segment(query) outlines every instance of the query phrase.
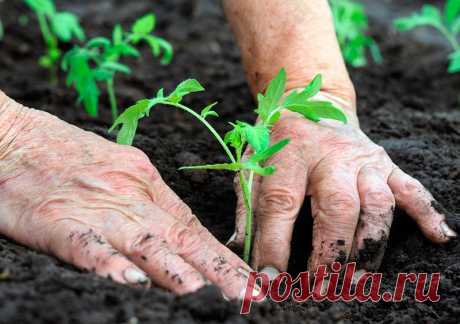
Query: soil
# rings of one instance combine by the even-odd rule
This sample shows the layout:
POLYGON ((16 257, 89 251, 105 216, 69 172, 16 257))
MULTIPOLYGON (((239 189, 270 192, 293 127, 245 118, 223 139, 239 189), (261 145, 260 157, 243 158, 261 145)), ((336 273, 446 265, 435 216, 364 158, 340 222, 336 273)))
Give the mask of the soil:
MULTIPOLYGON (((397 272, 440 272, 442 276, 439 292, 442 299, 436 303, 417 303, 409 293, 401 303, 293 303, 256 305, 249 316, 239 316, 239 305, 225 302, 215 288, 211 287, 181 298, 157 288, 145 290, 122 286, 89 273, 82 272, 51 257, 33 251, 0 236, 0 323, 314 323, 457 323, 460 315, 460 246, 458 240, 441 247, 428 243, 415 224, 398 208, 381 270, 384 276, 383 289, 392 291, 397 272)), ((450 76, 446 71, 447 48, 441 39, 429 43, 409 33, 403 35, 395 33, 389 25, 388 15, 375 13, 371 18, 371 33, 380 45, 385 60, 383 64, 350 70, 359 98, 359 112, 362 128, 374 141, 385 148, 395 163, 426 185, 440 203, 436 206, 445 210, 453 227, 459 232, 460 206, 460 74, 450 76)), ((160 87, 168 89, 187 77, 196 77, 209 89, 206 93, 194 96, 189 104, 199 107, 216 100, 220 102, 218 110, 222 117, 216 124, 219 131, 225 131, 229 120, 253 120, 253 103, 244 78, 238 50, 217 2, 212 0, 190 1, 185 0, 137 1, 108 0, 90 1, 57 1, 59 7, 78 13, 89 36, 110 35, 111 28, 118 22, 128 25, 137 17, 152 10, 158 15, 157 33, 173 43, 175 50, 174 64, 162 67, 149 57, 149 49, 143 48, 143 59, 128 61, 135 73, 117 80, 118 95, 121 105, 126 107, 138 99, 150 96, 160 87)), ((222 172, 191 174, 177 172, 177 167, 191 162, 224 161, 222 152, 201 127, 180 112, 165 109, 158 111, 142 123, 134 145, 146 152, 168 183, 192 208, 206 226, 223 242, 233 231, 235 198, 232 188, 232 175, 222 172)), ((101 115, 99 119, 90 119, 75 102, 75 94, 61 82, 56 86, 49 85, 46 72, 35 63, 44 49, 35 19, 20 1, 0 1, 0 16, 6 28, 6 36, 0 44, 0 89, 23 104, 48 111, 69 122, 107 137, 110 116, 106 98, 102 98, 101 115)), ((290 269, 294 274, 305 269, 311 229, 309 208, 307 201, 296 226, 290 269)), ((368 1, 369 5, 387 6, 392 14, 419 7, 423 1, 368 1)))

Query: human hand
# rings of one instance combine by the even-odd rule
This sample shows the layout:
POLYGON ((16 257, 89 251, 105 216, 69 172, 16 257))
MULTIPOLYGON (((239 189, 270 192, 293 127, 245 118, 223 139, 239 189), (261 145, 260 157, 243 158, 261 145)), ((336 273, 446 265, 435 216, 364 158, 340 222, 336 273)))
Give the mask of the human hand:
MULTIPOLYGON (((306 196, 310 196, 313 221, 313 249, 309 259, 309 271, 315 271, 318 266, 324 264, 329 265, 336 260, 340 262, 357 261, 357 270, 372 271, 377 270, 382 261, 387 242, 396 204, 405 210, 417 223, 426 237, 437 243, 444 243, 456 235, 445 222, 445 216, 436 211, 434 198, 419 182, 405 173, 393 163, 383 148, 375 144, 360 130, 358 121, 352 109, 344 109, 349 117, 349 123, 345 125, 327 121, 314 123, 288 111, 272 128, 272 142, 290 137, 291 142, 280 152, 267 161, 267 165, 274 165, 278 169, 273 176, 255 178, 253 190, 256 229, 253 247, 253 267, 271 274, 286 270, 289 261, 291 239, 295 220, 306 196)), ((236 229, 229 246, 241 247, 244 241, 245 211, 239 187, 236 182, 238 199, 236 229)), ((342 99, 321 93, 321 100, 332 100, 335 105, 345 105, 342 99)))
POLYGON ((82 269, 90 270, 121 283, 149 286, 151 282, 181 294, 197 290, 209 281, 220 287, 228 298, 239 298, 243 291, 250 268, 240 259, 217 241, 200 223, 191 211, 165 183, 146 155, 136 148, 116 144, 66 123, 46 113, 25 108, 9 99, 0 90, 0 233, 30 247, 49 253, 82 269))

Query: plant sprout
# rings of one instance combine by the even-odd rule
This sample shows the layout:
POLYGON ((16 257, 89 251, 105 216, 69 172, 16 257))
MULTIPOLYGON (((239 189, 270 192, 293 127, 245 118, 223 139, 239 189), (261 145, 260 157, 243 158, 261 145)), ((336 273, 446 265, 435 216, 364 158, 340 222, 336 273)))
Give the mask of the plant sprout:
POLYGON ((431 26, 438 30, 447 39, 453 50, 453 51, 449 56, 449 63, 448 72, 453 73, 460 72, 460 45, 459 41, 460 33, 460 0, 448 0, 445 5, 443 15, 440 10, 432 5, 424 5, 420 12, 414 13, 410 16, 397 19, 393 22, 396 28, 402 31, 407 31, 422 26, 431 26))
POLYGON ((53 0, 25 0, 25 2, 35 13, 37 17, 42 36, 47 47, 47 52, 39 60, 39 64, 45 68, 50 69, 53 81, 56 79, 57 66, 56 64, 61 56, 61 52, 58 46, 60 41, 68 43, 74 38, 82 41, 86 38, 84 32, 80 25, 77 17, 69 12, 57 12, 53 0))
POLYGON ((2 40, 4 34, 4 30, 3 25, 1 19, 0 22, 0 40, 2 40))
POLYGON ((135 21, 130 32, 124 31, 120 24, 114 28, 111 40, 104 37, 97 37, 90 40, 82 47, 77 46, 65 54, 62 65, 63 70, 68 72, 67 77, 67 86, 74 86, 79 95, 79 101, 83 103, 85 109, 88 114, 93 117, 97 117, 100 92, 97 82, 105 82, 106 87, 109 98, 113 122, 118 116, 118 110, 114 84, 115 74, 119 72, 130 75, 131 71, 128 66, 119 62, 122 57, 139 57, 141 53, 132 45, 137 45, 142 41, 146 42, 150 47, 155 58, 162 55, 161 64, 167 64, 171 61, 173 52, 172 47, 167 41, 151 34, 155 27, 156 18, 154 14, 148 14, 135 21))
POLYGON ((378 46, 374 39, 366 35, 366 31, 368 28, 368 19, 364 7, 360 4, 351 0, 330 0, 331 7, 337 36, 345 61, 356 68, 367 65, 366 50, 369 49, 371 56, 376 63, 381 63, 383 60, 378 46))
POLYGON ((149 115, 151 109, 157 105, 171 106, 189 113, 205 126, 222 147, 228 159, 227 163, 180 167, 180 170, 225 170, 238 173, 239 181, 242 191, 247 216, 245 230, 244 250, 243 255, 245 261, 249 262, 251 247, 253 220, 252 195, 252 186, 255 175, 268 176, 275 172, 275 167, 265 163, 269 158, 281 150, 289 143, 289 139, 284 139, 270 146, 270 131, 272 127, 279 119, 283 110, 289 110, 295 112, 312 121, 317 122, 323 119, 333 119, 346 123, 347 119, 343 112, 333 106, 330 102, 313 100, 312 97, 318 93, 321 87, 322 80, 320 75, 316 76, 310 84, 301 91, 294 91, 285 97, 286 74, 283 68, 270 83, 265 94, 258 94, 257 98, 258 104, 256 111, 259 120, 254 126, 242 121, 231 123, 232 128, 223 138, 207 120, 211 117, 218 117, 217 111, 213 110, 216 103, 212 103, 204 108, 198 113, 181 103, 184 95, 205 90, 196 79, 189 79, 180 83, 172 93, 165 97, 163 88, 159 90, 154 98, 141 100, 124 111, 114 123, 109 132, 121 126, 117 136, 117 143, 131 145, 140 119, 149 115), (254 152, 247 158, 243 160, 243 152, 247 144, 254 152))

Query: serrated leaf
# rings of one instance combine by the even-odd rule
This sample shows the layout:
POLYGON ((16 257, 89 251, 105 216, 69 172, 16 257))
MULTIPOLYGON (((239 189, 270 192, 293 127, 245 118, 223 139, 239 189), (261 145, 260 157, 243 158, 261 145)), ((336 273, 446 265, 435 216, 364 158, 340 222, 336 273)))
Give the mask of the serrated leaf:
POLYGON ((155 26, 155 15, 153 14, 148 14, 135 21, 135 22, 132 28, 132 32, 135 34, 140 35, 146 35, 150 34, 153 30, 155 26))
POLYGON ((289 109, 288 110, 299 113, 309 120, 317 122, 323 119, 331 119, 339 121, 343 123, 347 123, 347 118, 345 114, 339 109, 333 106, 333 104, 327 101, 310 101, 303 104, 295 104, 285 108, 289 109))
POLYGON ((450 59, 448 70, 449 73, 455 73, 460 72, 460 51, 456 51, 458 52, 455 52, 449 56, 449 61, 450 59))
POLYGON ((103 47, 105 48, 111 45, 111 44, 110 40, 104 37, 97 37, 90 40, 86 43, 85 47, 89 49, 97 47, 103 47))
POLYGON ((258 124, 254 126, 244 122, 238 122, 238 124, 244 137, 256 153, 266 150, 268 148, 270 140, 270 133, 269 128, 261 124, 258 124))
POLYGON ((249 157, 250 161, 258 163, 259 162, 263 162, 269 158, 283 149, 290 141, 289 139, 284 139, 271 146, 267 149, 258 153, 255 153, 249 157))
POLYGON ((151 100, 145 99, 139 101, 135 104, 127 109, 117 118, 112 126, 109 130, 111 132, 116 128, 121 125, 121 127, 117 135, 117 143, 125 145, 132 145, 136 132, 138 125, 139 120, 145 116, 148 112, 152 105, 151 100))
POLYGON ((268 176, 273 174, 276 170, 277 169, 273 166, 269 166, 263 167, 261 166, 257 163, 250 161, 246 161, 242 163, 242 169, 247 170, 253 171, 257 174, 263 176, 268 176))
POLYGON ((46 15, 51 16, 55 13, 55 9, 54 2, 51 0, 25 0, 25 3, 33 10, 37 13, 46 15))
POLYGON ((233 127, 233 129, 227 132, 224 137, 224 142, 231 145, 231 146, 237 150, 240 150, 245 143, 245 141, 243 137, 242 136, 241 126, 237 124, 230 123, 233 127))
POLYGON ((204 91, 204 89, 202 85, 195 79, 187 79, 179 84, 176 88, 168 97, 168 101, 175 103, 179 103, 185 95, 187 95, 191 93, 204 91))
POLYGON ((208 105, 204 108, 202 110, 200 114, 202 117, 206 119, 206 118, 211 116, 215 117, 219 117, 218 113, 212 110, 212 109, 216 104, 217 106, 217 102, 215 102, 208 105))
POLYGON ((431 5, 424 5, 420 13, 415 13, 410 16, 403 18, 396 19, 394 22, 395 27, 401 31, 405 31, 410 30, 416 27, 427 25, 434 26, 432 27, 439 28, 442 24, 442 20, 440 12, 437 8, 431 5))
POLYGON ((122 72, 120 73, 130 74, 131 72, 130 68, 127 66, 123 64, 116 62, 108 61, 101 64, 101 68, 104 69, 116 72, 122 72))
POLYGON ((275 77, 275 78, 271 80, 264 95, 260 94, 259 93, 257 97, 258 101, 258 108, 256 111, 263 122, 267 122, 267 119, 272 111, 278 108, 279 102, 283 95, 285 91, 286 79, 286 73, 283 67, 275 77))
POLYGON ((448 0, 445 5, 444 10, 444 15, 446 22, 450 25, 452 24, 459 15, 460 13, 460 1, 458 0, 448 0))
POLYGON ((460 15, 452 24, 451 29, 453 34, 458 34, 460 31, 460 15))
POLYGON ((74 37, 81 41, 85 40, 85 35, 83 30, 80 25, 77 17, 71 13, 65 12, 60 12, 52 16, 51 23, 51 28, 56 35, 61 41, 68 42, 74 37))
POLYGON ((112 38, 114 45, 117 45, 123 43, 123 30, 121 25, 117 24, 114 29, 112 34, 112 38))
POLYGON ((223 163, 219 164, 211 164, 194 166, 190 166, 180 167, 179 170, 224 170, 236 172, 240 170, 241 168, 241 164, 237 163, 223 163))

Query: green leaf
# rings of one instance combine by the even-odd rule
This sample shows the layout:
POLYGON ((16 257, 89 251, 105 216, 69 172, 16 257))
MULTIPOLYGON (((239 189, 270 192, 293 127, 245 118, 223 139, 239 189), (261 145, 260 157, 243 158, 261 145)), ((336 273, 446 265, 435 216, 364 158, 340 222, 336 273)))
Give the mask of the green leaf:
POLYGON ((51 0, 25 0, 25 3, 34 11, 38 14, 44 14, 50 16, 54 15, 54 14, 56 10, 55 9, 54 2, 51 0))
POLYGON ((283 103, 285 107, 296 104, 302 104, 308 101, 308 99, 316 95, 320 91, 322 84, 322 77, 320 73, 314 77, 314 79, 300 92, 296 90, 292 91, 285 99, 283 103))
POLYGON ((395 27, 401 31, 405 31, 410 30, 416 27, 428 25, 437 28, 442 28, 442 19, 440 11, 435 7, 431 5, 424 5, 420 13, 415 13, 408 17, 396 19, 394 22, 395 27))
POLYGON ((256 153, 266 150, 268 148, 270 140, 270 133, 269 128, 261 124, 258 124, 254 126, 244 122, 237 122, 241 129, 241 133, 242 133, 244 137, 256 153))
POLYGON ((237 150, 241 150, 244 144, 245 144, 245 140, 242 133, 241 126, 238 124, 229 123, 233 126, 233 129, 227 132, 224 137, 224 142, 231 145, 231 146, 237 150))
POLYGON ((56 35, 61 41, 68 42, 74 37, 81 41, 85 40, 85 35, 83 30, 80 25, 77 17, 70 13, 66 12, 62 12, 56 14, 52 16, 51 23, 51 27, 53 31, 56 35))
POLYGON ((446 20, 446 21, 449 25, 453 25, 452 24, 460 13, 460 1, 458 0, 448 0, 445 5, 444 10, 444 16, 446 20))
POLYGON ((194 166, 190 166, 180 167, 179 170, 224 170, 236 172, 240 170, 241 168, 241 164, 237 163, 223 163, 219 164, 211 164, 194 166))
POLYGON ((259 93, 257 97, 258 101, 258 108, 256 111, 259 116, 263 122, 267 122, 267 120, 271 112, 277 108, 278 108, 279 102, 285 91, 286 79, 286 71, 282 68, 275 77, 269 84, 265 93, 265 95, 260 94, 259 93))
POLYGON ((453 34, 458 34, 460 31, 460 15, 452 24, 451 29, 453 34))
POLYGON ((173 55, 173 49, 171 44, 165 40, 161 38, 152 35, 148 35, 143 37, 143 38, 148 44, 152 51, 153 56, 157 57, 161 55, 162 52, 163 54, 160 63, 164 65, 168 64, 171 62, 173 55))
POLYGON ((123 43, 123 30, 121 25, 117 24, 114 29, 112 34, 112 38, 114 45, 118 45, 122 43, 123 43))
POLYGON ((150 34, 153 30, 155 26, 155 20, 156 22, 155 15, 153 14, 147 14, 139 19, 135 22, 132 28, 132 32, 135 34, 140 35, 146 35, 150 34))
POLYGON ((218 113, 211 109, 218 103, 216 102, 210 104, 204 108, 202 110, 200 114, 205 120, 208 116, 219 117, 218 113))
POLYGON ((125 145, 132 145, 136 132, 138 125, 139 120, 146 115, 153 104, 151 100, 146 99, 138 101, 135 105, 128 108, 117 118, 112 126, 109 130, 110 133, 116 128, 121 125, 121 127, 117 135, 117 143, 125 145))
POLYGON ((347 123, 347 118, 345 114, 339 109, 333 106, 333 104, 327 101, 311 101, 301 104, 294 104, 286 108, 291 111, 296 112, 302 115, 306 118, 313 121, 317 122, 323 119, 331 119, 347 123))
POLYGON ((263 176, 268 176, 273 174, 276 170, 277 169, 273 166, 269 166, 263 167, 261 166, 257 163, 250 161, 246 161, 242 163, 242 169, 247 170, 253 171, 257 174, 263 176))
POLYGON ((127 66, 123 64, 117 62, 107 61, 108 62, 104 62, 101 64, 101 68, 104 69, 111 71, 124 73, 126 74, 130 74, 131 72, 130 68, 127 66))
POLYGON ((460 72, 460 51, 456 51, 458 52, 455 52, 449 56, 449 61, 450 59, 448 70, 449 73, 455 73, 460 72))
POLYGON ((271 146, 267 149, 258 153, 255 153, 249 157, 249 161, 256 162, 263 162, 269 158, 283 149, 290 141, 289 139, 284 139, 271 146))
POLYGON ((86 45, 84 46, 89 49, 90 49, 98 47, 102 47, 105 48, 110 46, 111 44, 110 40, 104 37, 97 37, 88 41, 86 45))
POLYGON ((187 95, 191 93, 204 91, 204 89, 202 85, 195 79, 187 79, 179 84, 176 88, 167 98, 168 101, 175 103, 180 103, 185 95, 187 95))

